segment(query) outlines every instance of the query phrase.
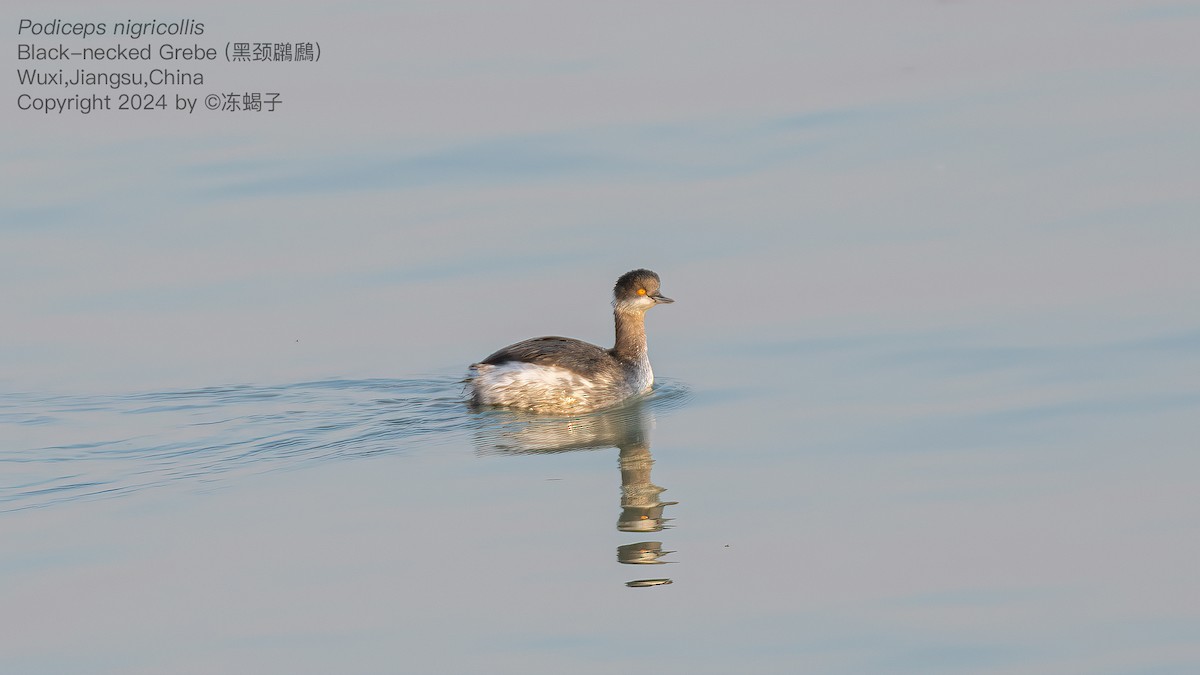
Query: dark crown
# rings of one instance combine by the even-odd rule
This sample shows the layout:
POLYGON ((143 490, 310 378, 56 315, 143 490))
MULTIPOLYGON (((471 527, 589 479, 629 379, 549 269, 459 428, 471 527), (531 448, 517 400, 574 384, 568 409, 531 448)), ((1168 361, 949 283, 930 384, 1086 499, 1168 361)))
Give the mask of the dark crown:
POLYGON ((644 288, 649 295, 657 292, 660 286, 660 278, 655 272, 645 269, 636 269, 622 275, 617 281, 614 287, 614 297, 619 300, 636 296, 638 289, 644 288))

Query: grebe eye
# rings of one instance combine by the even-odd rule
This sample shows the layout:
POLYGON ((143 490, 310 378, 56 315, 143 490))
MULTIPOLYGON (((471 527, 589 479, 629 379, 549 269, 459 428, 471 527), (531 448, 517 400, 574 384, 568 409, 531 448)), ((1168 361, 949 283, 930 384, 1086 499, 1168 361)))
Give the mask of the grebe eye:
POLYGON ((646 295, 647 291, 643 288, 639 288, 637 292, 638 295, 646 295))

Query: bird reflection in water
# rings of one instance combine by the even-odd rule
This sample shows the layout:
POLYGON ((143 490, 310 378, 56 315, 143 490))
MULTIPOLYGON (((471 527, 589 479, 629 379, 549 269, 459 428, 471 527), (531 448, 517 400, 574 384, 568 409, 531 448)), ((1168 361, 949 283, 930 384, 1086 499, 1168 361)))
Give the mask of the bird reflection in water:
MULTIPOLYGON (((660 500, 665 488, 655 485, 650 478, 654 460, 650 452, 649 431, 652 419, 649 402, 642 397, 621 406, 578 417, 558 418, 505 410, 487 410, 478 417, 481 424, 476 433, 476 444, 480 452, 510 454, 531 454, 617 448, 621 480, 620 514, 616 528, 624 533, 645 534, 663 531, 670 519, 664 516, 664 508, 678 502, 660 500)), ((640 541, 617 547, 617 561, 623 564, 652 565, 667 563, 662 558, 673 551, 664 551, 661 541, 640 541)), ((631 587, 645 587, 671 584, 670 578, 632 580, 625 584, 631 587)))

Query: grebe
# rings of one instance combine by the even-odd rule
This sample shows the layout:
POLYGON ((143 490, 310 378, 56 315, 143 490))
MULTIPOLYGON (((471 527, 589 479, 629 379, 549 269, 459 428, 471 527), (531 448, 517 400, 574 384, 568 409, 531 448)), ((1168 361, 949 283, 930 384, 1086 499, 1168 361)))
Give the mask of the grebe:
POLYGON ((655 380, 648 356, 644 319, 646 311, 658 304, 674 302, 660 293, 660 277, 650 270, 638 269, 622 275, 615 283, 613 303, 616 335, 614 348, 607 349, 575 339, 560 337, 542 337, 522 341, 499 350, 480 362, 471 365, 468 380, 469 401, 477 405, 496 405, 552 413, 582 413, 609 406, 649 390, 655 380))

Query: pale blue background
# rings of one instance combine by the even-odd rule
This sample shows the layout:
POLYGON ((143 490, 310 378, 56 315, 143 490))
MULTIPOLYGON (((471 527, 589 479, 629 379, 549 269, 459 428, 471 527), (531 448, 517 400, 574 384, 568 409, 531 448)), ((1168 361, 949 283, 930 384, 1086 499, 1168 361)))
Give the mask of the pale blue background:
POLYGON ((1192 673, 1200 671, 1200 537, 1196 493, 1200 358, 1200 133, 1200 5, 1193 2, 415 3, 31 3, 6 3, 1 26, 29 18, 201 20, 201 42, 319 40, 320 64, 205 64, 206 84, 190 92, 281 91, 282 107, 272 115, 98 113, 48 118, 15 110, 16 80, 3 77, 0 238, 0 671, 19 673, 614 673, 1192 673), (508 457, 482 450, 476 419, 452 401, 465 365, 514 340, 549 333, 609 342, 608 292, 617 274, 642 265, 658 270, 674 303, 649 315, 652 358, 676 402, 651 406, 655 482, 668 488, 670 528, 657 534, 675 564, 645 569, 617 564, 614 550, 639 538, 616 530, 620 493, 615 450, 508 457), (632 590, 626 580, 669 576, 672 585, 632 590))

